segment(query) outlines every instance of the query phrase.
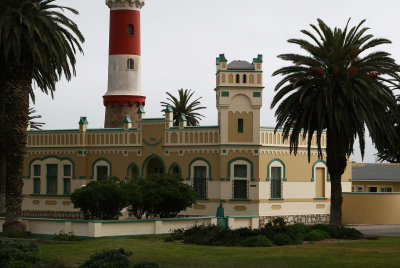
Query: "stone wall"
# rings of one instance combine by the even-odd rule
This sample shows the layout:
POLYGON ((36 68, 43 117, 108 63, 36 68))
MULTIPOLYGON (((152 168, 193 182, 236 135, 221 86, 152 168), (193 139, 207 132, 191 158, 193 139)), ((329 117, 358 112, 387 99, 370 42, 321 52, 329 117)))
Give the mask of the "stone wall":
POLYGON ((290 224, 299 223, 303 223, 308 225, 315 224, 329 224, 330 216, 329 214, 311 214, 307 215, 292 215, 272 216, 260 216, 260 227, 264 226, 267 223, 271 221, 276 218, 280 217, 284 218, 287 223, 290 224))
POLYGON ((33 210, 23 210, 22 213, 22 217, 25 218, 40 218, 61 219, 84 219, 83 214, 82 212, 66 211, 53 211, 33 210))

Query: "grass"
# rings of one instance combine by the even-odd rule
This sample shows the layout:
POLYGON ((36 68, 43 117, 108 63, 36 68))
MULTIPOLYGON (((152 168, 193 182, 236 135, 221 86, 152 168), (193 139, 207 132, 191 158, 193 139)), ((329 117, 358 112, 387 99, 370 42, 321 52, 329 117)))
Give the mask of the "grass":
POLYGON ((400 259, 400 238, 382 238, 377 240, 340 241, 333 243, 321 243, 265 248, 227 247, 221 247, 190 245, 176 242, 167 243, 163 241, 164 236, 145 236, 143 237, 121 238, 109 238, 91 239, 78 242, 62 243, 47 243, 42 240, 37 240, 41 253, 49 259, 59 259, 70 265, 77 265, 83 262, 92 254, 105 249, 122 248, 133 251, 132 259, 134 263, 145 260, 158 262, 161 267, 282 267, 399 267, 400 259))

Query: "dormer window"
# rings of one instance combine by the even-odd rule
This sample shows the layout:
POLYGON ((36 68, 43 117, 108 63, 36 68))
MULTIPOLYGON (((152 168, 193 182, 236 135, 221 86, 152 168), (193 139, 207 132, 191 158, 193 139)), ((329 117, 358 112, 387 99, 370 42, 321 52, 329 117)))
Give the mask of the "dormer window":
POLYGON ((129 36, 133 36, 134 34, 134 26, 132 24, 128 24, 127 29, 127 35, 129 36))
POLYGON ((135 69, 134 68, 134 60, 130 58, 129 60, 128 58, 127 64, 127 68, 131 70, 135 69))

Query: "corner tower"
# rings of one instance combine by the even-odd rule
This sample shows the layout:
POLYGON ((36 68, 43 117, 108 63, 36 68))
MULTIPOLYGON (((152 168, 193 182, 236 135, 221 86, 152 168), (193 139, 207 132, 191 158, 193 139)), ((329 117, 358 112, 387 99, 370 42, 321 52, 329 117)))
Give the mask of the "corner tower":
POLYGON ((236 60, 229 63, 222 53, 216 60, 217 69, 216 78, 216 92, 218 115, 218 123, 220 128, 221 144, 260 144, 260 111, 262 104, 262 92, 263 88, 262 77, 262 55, 259 54, 251 63, 244 61, 236 60))
POLYGON ((103 97, 103 102, 106 108, 104 128, 116 128, 123 127, 125 116, 129 115, 132 121, 132 126, 136 127, 137 114, 138 106, 145 106, 145 96, 142 95, 141 84, 141 51, 140 28, 140 11, 146 1, 143 0, 106 0, 106 4, 110 9, 109 55, 108 76, 108 86, 106 94, 103 97))

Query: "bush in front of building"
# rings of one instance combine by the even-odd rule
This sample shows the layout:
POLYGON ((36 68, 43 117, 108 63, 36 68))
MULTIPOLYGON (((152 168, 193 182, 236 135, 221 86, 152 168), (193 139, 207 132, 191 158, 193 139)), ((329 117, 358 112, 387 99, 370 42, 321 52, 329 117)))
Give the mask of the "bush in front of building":
POLYGON ((307 241, 319 241, 330 238, 330 234, 325 231, 317 229, 315 229, 310 231, 305 235, 304 240, 307 241))
POLYGON ((16 267, 28 267, 39 262, 39 250, 36 244, 31 242, 20 240, 0 240, 0 267, 7 267, 11 266, 16 267))
POLYGON ((339 236, 336 238, 343 239, 357 240, 362 238, 362 233, 357 230, 358 229, 352 228, 348 228, 344 227, 344 228, 339 229, 339 236))
POLYGON ((275 235, 274 236, 272 239, 273 243, 278 246, 288 245, 292 244, 292 241, 290 237, 285 233, 279 233, 275 235))
POLYGON ((165 174, 153 174, 149 175, 143 179, 139 179, 127 181, 125 187, 126 190, 125 195, 127 198, 128 210, 131 215, 141 218, 143 214, 150 216, 162 218, 171 218, 176 217, 179 212, 182 211, 191 206, 195 203, 195 192, 191 186, 183 182, 183 178, 177 175, 163 173, 165 174))
POLYGON ((272 245, 271 241, 269 239, 262 235, 258 235, 256 236, 252 236, 245 239, 242 243, 243 246, 248 247, 271 247, 272 245))
POLYGON ((83 264, 78 267, 82 268, 121 268, 130 267, 131 264, 129 258, 133 253, 129 251, 126 251, 122 248, 118 249, 104 250, 102 252, 96 253, 90 256, 88 260, 86 260, 83 264))
POLYGON ((123 188, 120 180, 116 177, 111 177, 103 180, 89 182, 86 186, 75 190, 71 195, 71 200, 73 203, 75 208, 80 208, 86 219, 98 219, 107 220, 118 219, 121 214, 122 209, 127 206, 123 188))

